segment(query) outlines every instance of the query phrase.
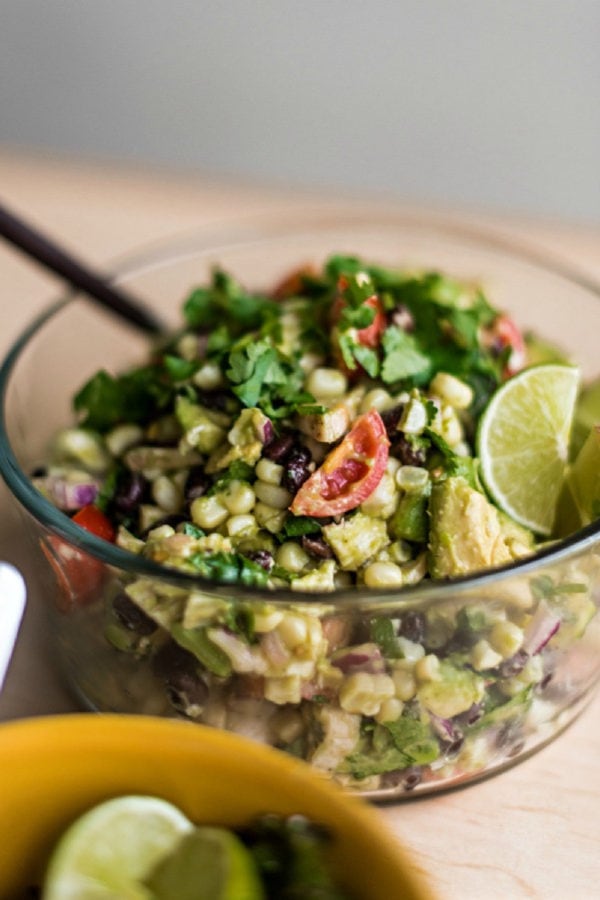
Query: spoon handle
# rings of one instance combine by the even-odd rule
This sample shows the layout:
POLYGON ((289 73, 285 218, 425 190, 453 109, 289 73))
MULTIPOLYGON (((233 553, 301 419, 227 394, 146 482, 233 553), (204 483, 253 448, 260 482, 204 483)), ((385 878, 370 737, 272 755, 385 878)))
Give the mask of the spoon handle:
POLYGON ((20 573, 11 565, 4 563, 0 563, 0 689, 1 691, 17 636, 24 609, 26 597, 26 590, 24 581, 20 573))
POLYGON ((84 292, 101 305, 119 315, 128 322, 141 328, 150 334, 157 335, 165 331, 151 312, 143 308, 139 302, 120 289, 111 284, 74 258, 51 240, 10 211, 0 202, 0 235, 32 259, 62 277, 75 288, 84 292))

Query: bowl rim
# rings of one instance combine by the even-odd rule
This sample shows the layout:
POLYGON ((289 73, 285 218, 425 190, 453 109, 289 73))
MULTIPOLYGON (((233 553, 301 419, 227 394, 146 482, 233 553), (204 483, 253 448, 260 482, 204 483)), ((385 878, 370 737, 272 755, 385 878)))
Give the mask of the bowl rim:
MULTIPOLYGON (((600 520, 544 547, 531 556, 473 574, 397 588, 342 588, 332 592, 299 593, 287 588, 273 590, 222 582, 169 568, 126 551, 95 536, 76 525, 39 492, 19 465, 8 438, 5 406, 10 379, 22 352, 47 323, 67 306, 82 297, 81 292, 72 290, 61 295, 30 322, 15 340, 0 364, 0 472, 13 495, 36 522, 78 549, 108 565, 139 577, 158 579, 189 590, 226 591, 229 599, 244 601, 260 600, 275 604, 321 603, 348 608, 368 604, 382 608, 390 605, 427 606, 450 599, 459 590, 484 589, 516 575, 528 576, 547 565, 564 562, 588 550, 600 540, 600 520)), ((397 205, 338 201, 268 211, 221 219, 145 244, 115 259, 108 269, 108 276, 117 283, 193 256, 241 247, 321 230, 362 226, 409 227, 464 241, 480 250, 504 254, 508 260, 525 264, 560 278, 600 299, 600 284, 556 258, 522 242, 517 243, 498 231, 432 212, 408 212, 397 205)))

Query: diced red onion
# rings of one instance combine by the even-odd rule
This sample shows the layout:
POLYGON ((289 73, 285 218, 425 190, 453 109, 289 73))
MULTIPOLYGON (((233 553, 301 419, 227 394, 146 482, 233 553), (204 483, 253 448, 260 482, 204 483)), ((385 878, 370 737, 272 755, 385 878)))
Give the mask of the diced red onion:
POLYGON ((350 674, 358 672, 366 672, 372 674, 376 674, 385 671, 385 663, 380 649, 378 645, 374 643, 366 643, 366 644, 350 647, 343 651, 340 651, 331 659, 332 665, 338 668, 345 674, 350 674))
POLYGON ((543 599, 539 604, 535 613, 526 628, 522 648, 526 652, 531 656, 540 652, 558 630, 561 624, 561 618, 549 608, 546 602, 543 599))
POLYGON ((257 428, 258 438, 264 445, 267 445, 274 440, 275 433, 271 420, 265 417, 264 419, 257 428))
POLYGON ((98 495, 99 489, 99 484, 95 480, 91 480, 84 482, 72 482, 60 477, 50 477, 47 482, 47 486, 55 504, 61 509, 67 511, 77 510, 95 501, 98 495))

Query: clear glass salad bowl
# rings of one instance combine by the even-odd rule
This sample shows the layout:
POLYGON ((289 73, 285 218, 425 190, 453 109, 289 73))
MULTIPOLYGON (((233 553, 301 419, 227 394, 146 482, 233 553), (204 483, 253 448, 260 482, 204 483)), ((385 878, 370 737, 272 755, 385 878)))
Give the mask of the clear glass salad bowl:
MULTIPOLYGON (((115 374, 143 361, 149 350, 147 338, 78 294, 59 301, 33 323, 11 350, 1 369, 0 465, 7 484, 23 509, 40 554, 39 576, 43 581, 57 657, 77 695, 88 709, 172 717, 184 714, 195 721, 235 731, 307 758, 314 766, 351 789, 376 799, 403 799, 469 783, 515 764, 561 733, 587 703, 600 675, 600 525, 593 524, 521 561, 472 576, 402 588, 356 588, 308 594, 217 584, 134 555, 81 529, 37 491, 31 480, 57 430, 73 421, 72 398, 84 382, 102 367, 115 374), (418 711, 383 737, 375 715, 340 716, 330 693, 303 690, 300 698, 266 689, 263 679, 248 675, 243 665, 223 670, 193 648, 165 653, 166 632, 145 636, 115 619, 113 601, 132 583, 153 596, 158 611, 185 607, 197 626, 230 614, 230 621, 292 618, 321 648, 320 666, 346 655, 342 670, 361 669, 360 653, 373 634, 402 636, 401 652, 383 653, 385 671, 394 676, 399 704, 418 711), (519 636, 518 651, 501 654, 490 667, 473 665, 473 651, 497 626, 519 636), (423 657, 444 674, 441 678, 421 662, 423 657)), ((180 305, 192 287, 206 282, 215 263, 252 288, 270 287, 301 263, 320 263, 332 253, 354 254, 383 265, 435 270, 483 284, 494 306, 510 313, 524 330, 530 329, 567 351, 589 381, 600 375, 597 341, 600 301, 599 290, 556 266, 489 237, 429 218, 407 217, 388 209, 349 207, 299 211, 294 215, 271 215, 211 228, 147 251, 119 266, 115 278, 144 300, 174 329, 180 324, 180 305)))

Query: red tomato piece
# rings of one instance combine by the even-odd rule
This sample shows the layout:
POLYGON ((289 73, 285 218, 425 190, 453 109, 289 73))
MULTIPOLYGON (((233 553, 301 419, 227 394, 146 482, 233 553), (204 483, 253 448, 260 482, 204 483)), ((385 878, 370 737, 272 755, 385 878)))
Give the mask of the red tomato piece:
MULTIPOLYGON (((373 295, 366 299, 362 305, 368 307, 375 309, 375 316, 372 322, 365 328, 356 330, 355 334, 355 338, 357 342, 364 346, 374 349, 379 345, 382 334, 386 327, 386 319, 380 299, 377 295, 373 295)), ((347 306, 347 302, 341 294, 334 302, 331 312, 332 321, 335 326, 338 323, 342 313, 343 309, 347 306)))
POLYGON ((329 453, 320 468, 315 471, 299 489, 290 508, 294 514, 318 517, 337 516, 355 508, 374 492, 385 471, 389 453, 389 442, 383 421, 377 410, 371 410, 358 418, 352 428, 337 447, 329 453))
POLYGON ((114 542, 116 534, 114 527, 108 518, 98 507, 93 504, 89 504, 81 508, 76 514, 72 516, 72 521, 96 536, 110 542, 114 542))
POLYGON ((499 353, 510 347, 510 354, 503 373, 505 378, 512 376, 522 369, 527 363, 527 354, 525 342, 519 329, 511 317, 505 314, 499 314, 485 334, 484 343, 488 348, 499 353))
MULTIPOLYGON (((40 545, 55 574, 59 590, 57 605, 64 613, 75 607, 84 605, 97 599, 107 574, 107 569, 104 563, 58 537, 51 535, 40 545)), ((114 542, 116 534, 114 527, 105 514, 96 505, 90 504, 81 508, 72 518, 75 523, 89 532, 109 542, 114 542)))

